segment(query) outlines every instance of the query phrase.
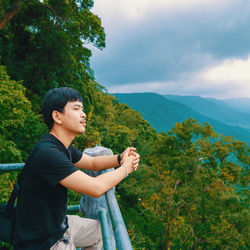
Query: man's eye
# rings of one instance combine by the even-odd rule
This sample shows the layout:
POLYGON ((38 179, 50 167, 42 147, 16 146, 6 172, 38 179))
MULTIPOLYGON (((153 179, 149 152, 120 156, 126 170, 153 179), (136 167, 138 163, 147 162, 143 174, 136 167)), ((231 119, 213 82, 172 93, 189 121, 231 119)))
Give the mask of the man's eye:
POLYGON ((83 108, 79 106, 76 106, 72 108, 75 110, 79 110, 84 112, 84 108, 83 108))

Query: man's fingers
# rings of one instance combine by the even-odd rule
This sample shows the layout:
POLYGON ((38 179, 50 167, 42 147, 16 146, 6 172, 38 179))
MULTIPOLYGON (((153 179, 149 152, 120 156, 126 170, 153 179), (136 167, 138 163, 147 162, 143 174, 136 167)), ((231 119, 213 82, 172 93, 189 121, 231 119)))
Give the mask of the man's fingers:
POLYGON ((133 164, 138 164, 139 163, 139 159, 137 159, 135 158, 133 162, 133 164))
POLYGON ((136 151, 136 148, 132 147, 129 147, 121 154, 122 158, 121 163, 123 163, 123 157, 125 156, 126 159, 128 155, 129 158, 129 156, 133 157, 132 167, 133 171, 136 171, 139 165, 139 163, 140 155, 134 151, 136 151))
POLYGON ((135 149, 137 148, 131 147, 127 148, 126 151, 130 152, 128 153, 132 153, 137 150, 135 149))
POLYGON ((139 164, 135 164, 134 166, 133 164, 133 170, 136 171, 138 166, 139 166, 139 164))
POLYGON ((133 147, 130 147, 126 148, 123 152, 122 154, 121 152, 121 158, 123 158, 125 153, 128 153, 128 155, 131 155, 131 152, 135 151, 137 149, 133 147))
POLYGON ((131 155, 135 157, 135 158, 139 158, 141 156, 139 154, 133 151, 130 151, 129 155, 131 155))
POLYGON ((126 157, 130 154, 129 153, 125 151, 124 154, 125 158, 126 157))
POLYGON ((138 167, 139 165, 139 163, 135 163, 137 164, 133 164, 133 167, 138 167))

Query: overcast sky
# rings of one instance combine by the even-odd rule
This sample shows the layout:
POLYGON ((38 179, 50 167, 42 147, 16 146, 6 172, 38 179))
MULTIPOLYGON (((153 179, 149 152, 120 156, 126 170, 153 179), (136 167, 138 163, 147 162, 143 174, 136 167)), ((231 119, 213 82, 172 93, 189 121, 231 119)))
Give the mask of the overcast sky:
POLYGON ((199 95, 205 97, 214 97, 218 99, 240 97, 250 97, 250 0, 94 0, 94 7, 92 11, 100 17, 106 33, 106 48, 101 51, 92 47, 93 55, 91 61, 91 65, 94 70, 96 81, 106 87, 109 93, 120 92, 155 92, 161 94, 190 95, 199 95))

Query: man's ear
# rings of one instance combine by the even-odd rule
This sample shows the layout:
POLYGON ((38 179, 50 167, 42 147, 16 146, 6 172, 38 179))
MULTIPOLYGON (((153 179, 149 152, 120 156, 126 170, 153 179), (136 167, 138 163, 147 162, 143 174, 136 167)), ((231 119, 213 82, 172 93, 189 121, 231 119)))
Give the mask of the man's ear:
POLYGON ((61 114, 59 111, 53 110, 52 115, 52 117, 55 123, 60 124, 62 123, 61 114))

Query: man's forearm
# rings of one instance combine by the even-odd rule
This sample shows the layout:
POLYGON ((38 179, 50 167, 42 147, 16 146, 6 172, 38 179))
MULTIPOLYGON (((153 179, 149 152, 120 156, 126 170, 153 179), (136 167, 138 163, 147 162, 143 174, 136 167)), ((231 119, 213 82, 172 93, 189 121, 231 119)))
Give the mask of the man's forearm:
POLYGON ((105 169, 113 168, 119 166, 118 160, 117 159, 117 155, 106 155, 104 156, 100 156, 94 157, 93 161, 94 171, 99 171, 105 169))

